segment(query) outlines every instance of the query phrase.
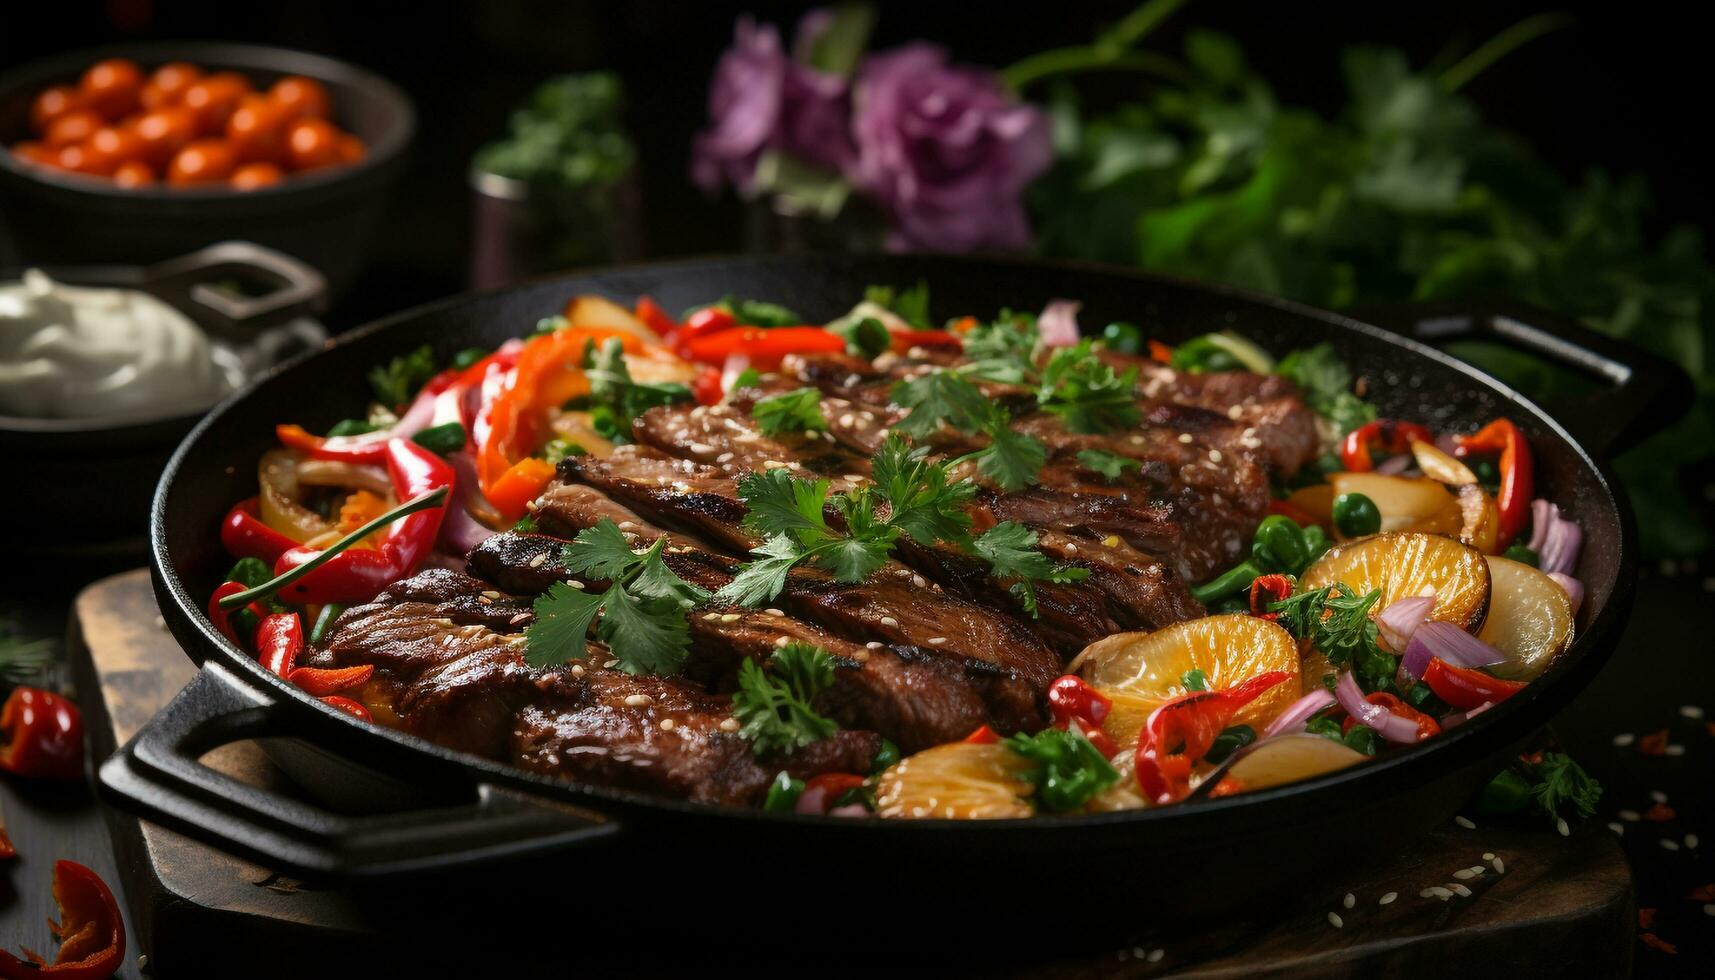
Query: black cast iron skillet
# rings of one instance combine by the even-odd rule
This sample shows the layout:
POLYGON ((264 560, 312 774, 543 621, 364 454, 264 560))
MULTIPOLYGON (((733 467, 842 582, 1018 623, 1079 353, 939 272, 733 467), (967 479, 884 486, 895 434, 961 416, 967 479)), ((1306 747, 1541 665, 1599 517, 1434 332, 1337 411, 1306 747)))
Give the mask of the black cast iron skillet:
POLYGON ((188 437, 162 476, 152 515, 153 575, 163 617, 201 672, 165 709, 100 769, 105 795, 117 805, 268 866, 362 883, 413 872, 454 872, 486 889, 537 879, 601 884, 604 903, 622 883, 697 883, 699 915, 747 915, 746 886, 836 875, 842 901, 908 902, 940 917, 991 914, 1028 897, 1061 894, 1083 906, 1121 895, 1132 917, 1145 891, 1161 896, 1150 915, 1228 907, 1288 887, 1367 848, 1391 848, 1451 815, 1510 749, 1549 720, 1604 663, 1628 609, 1636 553, 1628 511, 1599 460, 1611 447, 1674 416, 1690 396, 1684 376, 1665 363, 1573 324, 1527 315, 1438 311, 1408 324, 1417 340, 1337 315, 1230 290, 1147 275, 1067 265, 932 258, 799 256, 703 260, 598 271, 448 300, 388 318, 280 369, 222 404, 188 437), (1277 352, 1330 341, 1366 380, 1382 414, 1468 431, 1499 413, 1515 419, 1531 437, 1541 491, 1561 503, 1585 531, 1579 575, 1588 590, 1576 641, 1537 682, 1503 705, 1427 743, 1321 779, 1239 796, 1129 813, 989 822, 835 820, 717 809, 544 778, 351 719, 286 684, 220 638, 201 610, 231 560, 217 544, 216 523, 233 502, 255 492, 254 464, 283 420, 322 428, 362 408, 368 367, 425 342, 444 360, 463 347, 490 347, 525 331, 576 293, 599 292, 627 301, 647 293, 674 310, 729 293, 780 301, 818 322, 843 312, 869 283, 907 284, 928 281, 940 312, 1038 308, 1055 296, 1080 299, 1086 328, 1125 318, 1170 341, 1228 327, 1277 352), (1601 392, 1557 417, 1425 343, 1475 335, 1522 349, 1593 377, 1601 392), (310 805, 234 781, 196 761, 214 746, 244 738, 261 739, 275 760, 325 805, 310 805))

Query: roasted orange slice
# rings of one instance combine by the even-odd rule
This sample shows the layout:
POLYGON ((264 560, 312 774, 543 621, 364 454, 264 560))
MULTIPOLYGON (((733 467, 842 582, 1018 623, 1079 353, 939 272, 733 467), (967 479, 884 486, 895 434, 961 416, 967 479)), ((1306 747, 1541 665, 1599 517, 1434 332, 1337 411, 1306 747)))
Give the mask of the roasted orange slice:
POLYGON ((1437 599, 1431 617, 1474 631, 1481 625, 1490 601, 1490 567, 1478 550, 1444 535, 1412 532, 1385 532, 1334 547, 1306 571, 1300 582, 1302 590, 1315 589, 1342 582, 1361 595, 1380 588, 1383 596, 1375 609, 1384 609, 1397 599, 1424 594, 1432 588, 1437 599))
POLYGON ((1114 702, 1103 728, 1122 748, 1133 744, 1148 715, 1163 702, 1188 692, 1183 677, 1192 670, 1201 670, 1209 690, 1227 689, 1267 671, 1287 671, 1293 679, 1277 685, 1238 711, 1232 724, 1247 724, 1259 730, 1299 697, 1299 655, 1296 641, 1285 629, 1270 621, 1242 614, 1223 614, 1175 624, 1156 631, 1115 634, 1089 645, 1070 667, 1114 702))
POLYGON ((1574 617, 1569 597, 1563 588, 1546 574, 1526 564, 1496 556, 1487 557, 1491 579, 1491 598, 1488 613, 1478 637, 1512 658, 1510 663, 1492 668, 1497 675, 1516 680, 1528 680, 1539 676, 1559 653, 1571 644, 1574 632, 1574 617))
POLYGON ((876 814, 888 818, 990 819, 1031 816, 1035 810, 1029 800, 1035 786, 1026 775, 1034 764, 1004 745, 957 742, 936 746, 909 756, 890 767, 877 779, 876 814))

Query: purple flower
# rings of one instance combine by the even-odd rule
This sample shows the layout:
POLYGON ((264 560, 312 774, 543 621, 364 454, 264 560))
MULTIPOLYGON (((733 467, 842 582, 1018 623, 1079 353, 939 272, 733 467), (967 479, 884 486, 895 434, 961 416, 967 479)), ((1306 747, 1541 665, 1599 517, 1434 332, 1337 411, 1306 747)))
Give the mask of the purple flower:
MULTIPOLYGON (((693 149, 692 180, 710 192, 729 182, 744 192, 750 188, 758 159, 765 150, 777 150, 805 162, 843 171, 855 155, 850 136, 849 86, 844 78, 818 72, 787 57, 777 28, 742 17, 736 22, 734 45, 722 57, 715 70, 709 98, 710 127, 697 136, 693 149)), ((808 15, 799 32, 819 29, 808 15)))
POLYGON ((1030 230, 1020 199, 1021 190, 1049 166, 1052 159, 1050 122, 1043 112, 1013 100, 991 72, 948 64, 944 50, 921 42, 867 58, 857 79, 853 125, 858 157, 851 171, 855 183, 891 214, 895 228, 890 247, 960 252, 981 248, 1018 248, 1029 244, 1030 230))

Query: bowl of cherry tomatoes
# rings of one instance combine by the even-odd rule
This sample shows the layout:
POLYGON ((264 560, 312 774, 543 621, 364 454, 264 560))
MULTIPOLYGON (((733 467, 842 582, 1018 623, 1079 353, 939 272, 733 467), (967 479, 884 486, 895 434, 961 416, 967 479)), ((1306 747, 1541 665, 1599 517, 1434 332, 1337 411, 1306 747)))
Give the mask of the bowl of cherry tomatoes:
POLYGON ((387 80, 349 64, 309 52, 221 42, 159 42, 69 53, 26 64, 0 75, 0 264, 148 263, 228 238, 253 241, 293 255, 320 269, 335 290, 352 280, 362 265, 411 141, 415 115, 408 98, 387 80))

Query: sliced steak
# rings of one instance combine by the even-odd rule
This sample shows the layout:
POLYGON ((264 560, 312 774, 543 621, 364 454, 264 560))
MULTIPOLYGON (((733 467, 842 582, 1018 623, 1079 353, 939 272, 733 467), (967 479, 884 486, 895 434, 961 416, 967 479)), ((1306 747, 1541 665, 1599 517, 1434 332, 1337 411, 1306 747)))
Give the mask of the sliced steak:
POLYGON ((649 446, 628 445, 619 447, 606 458, 569 457, 558 464, 561 481, 586 484, 664 528, 696 536, 736 555, 746 553, 759 542, 741 525, 747 510, 737 495, 737 481, 714 467, 672 457, 649 446))
MULTIPOLYGON (((635 512, 619 504, 610 497, 592 487, 556 481, 533 504, 531 512, 538 528, 542 533, 568 539, 574 537, 580 530, 593 526, 603 518, 611 519, 622 531, 635 531, 645 527, 644 522, 635 512)), ((671 534, 672 545, 707 549, 708 545, 698 538, 682 534, 671 534)), ((657 530, 645 534, 651 541, 663 533, 657 530)))
POLYGON ((839 443, 831 432, 789 432, 769 437, 758 428, 748 410, 730 406, 673 405, 654 408, 641 415, 632 426, 636 440, 666 454, 720 471, 735 480, 749 473, 775 468, 787 468, 797 476, 828 478, 836 491, 849 489, 867 478, 869 461, 839 443))

